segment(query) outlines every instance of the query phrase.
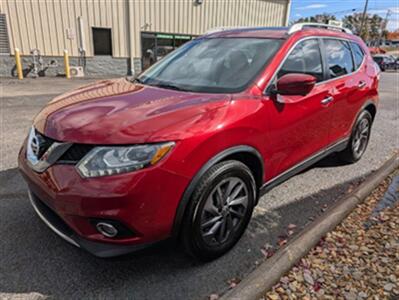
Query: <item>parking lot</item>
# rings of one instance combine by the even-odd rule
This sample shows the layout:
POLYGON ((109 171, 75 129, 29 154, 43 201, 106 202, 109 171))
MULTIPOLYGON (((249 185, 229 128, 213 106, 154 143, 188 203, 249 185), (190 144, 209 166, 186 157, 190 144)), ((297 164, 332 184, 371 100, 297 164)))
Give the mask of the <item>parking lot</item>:
POLYGON ((399 73, 386 72, 382 74, 380 89, 380 103, 368 149, 361 161, 353 165, 343 165, 333 155, 277 187, 261 198, 247 232, 237 246, 225 256, 213 262, 202 264, 194 262, 173 245, 167 244, 135 254, 109 259, 100 259, 70 245, 55 235, 36 216, 28 201, 25 184, 18 172, 16 159, 19 148, 27 133, 34 115, 55 95, 91 81, 87 79, 67 81, 61 78, 47 79, 30 79, 22 81, 1 79, 0 98, 0 234, 1 238, 0 257, 0 293, 27 293, 34 292, 57 298, 79 299, 88 298, 176 299, 203 299, 214 293, 218 294, 228 289, 231 280, 237 281, 254 269, 264 258, 261 248, 268 244, 274 247, 283 241, 289 224, 296 224, 295 232, 319 215, 338 198, 349 191, 377 168, 399 148, 399 73))

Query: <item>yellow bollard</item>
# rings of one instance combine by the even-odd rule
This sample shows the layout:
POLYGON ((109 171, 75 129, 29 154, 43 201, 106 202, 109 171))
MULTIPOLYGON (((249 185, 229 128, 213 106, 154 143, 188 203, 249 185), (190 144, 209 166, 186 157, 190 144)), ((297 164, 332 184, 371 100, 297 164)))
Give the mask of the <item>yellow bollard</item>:
POLYGON ((65 75, 67 79, 70 79, 70 70, 69 61, 68 50, 65 49, 64 52, 64 63, 65 71, 65 75))
POLYGON ((17 71, 18 79, 22 80, 23 79, 22 64, 21 65, 20 50, 17 48, 15 48, 15 55, 16 67, 17 71))

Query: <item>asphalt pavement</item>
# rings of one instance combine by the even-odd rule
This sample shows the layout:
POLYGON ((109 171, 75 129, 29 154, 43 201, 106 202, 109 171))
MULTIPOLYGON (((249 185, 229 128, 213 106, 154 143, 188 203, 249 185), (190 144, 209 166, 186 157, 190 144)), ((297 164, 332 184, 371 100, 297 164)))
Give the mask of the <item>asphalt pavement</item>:
POLYGON ((167 244, 135 254, 109 259, 100 259, 68 244, 53 233, 36 216, 27 198, 26 186, 17 170, 16 156, 34 116, 44 104, 60 93, 91 81, 87 80, 67 80, 60 78, 48 79, 44 78, 23 80, 0 79, 0 246, 0 293, 36 293, 61 299, 124 298, 135 299, 204 299, 211 294, 219 294, 228 289, 231 280, 240 280, 266 258, 260 249, 269 243, 273 248, 285 241, 288 224, 296 224, 295 232, 320 214, 337 199, 349 191, 375 170, 399 148, 399 73, 382 73, 380 89, 381 100, 367 151, 361 161, 353 165, 343 165, 333 155, 270 191, 261 199, 246 233, 234 249, 218 260, 204 264, 196 263, 175 246, 167 244))

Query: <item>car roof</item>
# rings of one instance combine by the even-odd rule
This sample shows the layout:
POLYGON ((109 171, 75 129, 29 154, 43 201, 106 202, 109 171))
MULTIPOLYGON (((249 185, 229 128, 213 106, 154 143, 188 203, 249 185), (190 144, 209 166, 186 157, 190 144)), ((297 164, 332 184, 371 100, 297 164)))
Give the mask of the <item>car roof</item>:
POLYGON ((239 27, 235 28, 217 28, 212 30, 204 35, 202 36, 211 38, 220 37, 236 37, 259 38, 283 38, 287 37, 288 27, 239 27))
POLYGON ((352 34, 345 33, 338 30, 329 29, 313 27, 305 27, 300 30, 290 33, 290 27, 240 27, 236 28, 221 28, 212 30, 201 37, 210 38, 228 37, 257 38, 266 38, 285 39, 289 37, 294 35, 309 36, 326 36, 339 37, 348 39, 357 40, 358 38, 352 34))

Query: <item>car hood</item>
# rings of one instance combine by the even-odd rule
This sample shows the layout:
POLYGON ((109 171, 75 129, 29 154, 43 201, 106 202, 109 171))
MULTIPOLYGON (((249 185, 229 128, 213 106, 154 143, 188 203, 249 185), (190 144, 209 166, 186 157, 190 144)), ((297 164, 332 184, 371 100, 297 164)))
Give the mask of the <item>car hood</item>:
POLYGON ((56 140, 78 143, 97 144, 128 144, 182 139, 188 135, 200 133, 218 124, 225 114, 225 109, 231 97, 225 95, 184 92, 160 88, 139 84, 135 84, 124 78, 111 80, 103 80, 61 95, 52 100, 35 118, 34 125, 37 130, 47 136, 56 140))

